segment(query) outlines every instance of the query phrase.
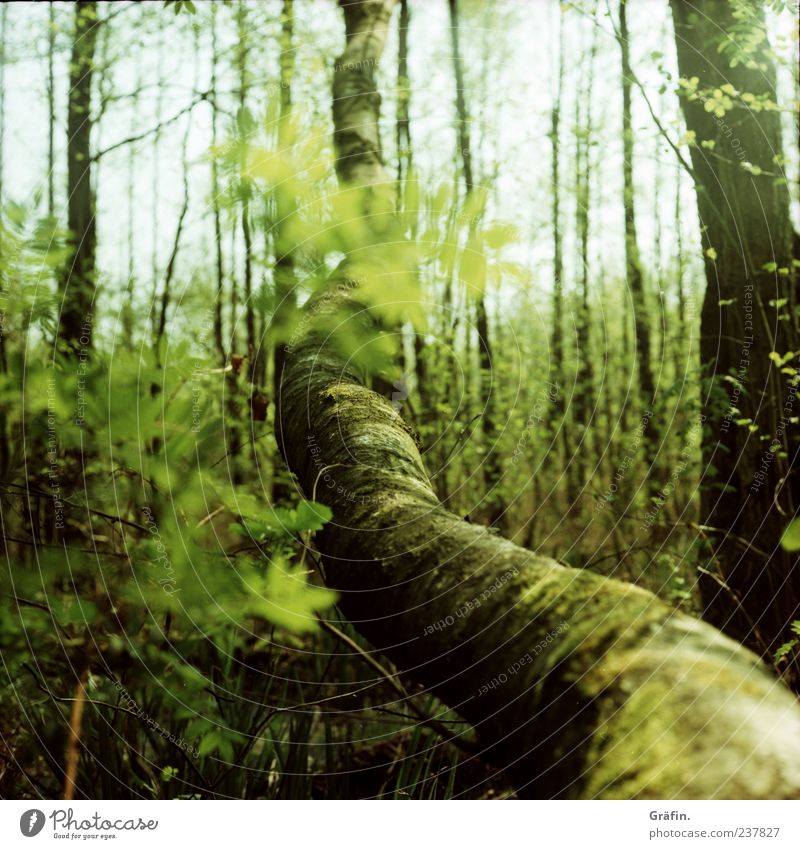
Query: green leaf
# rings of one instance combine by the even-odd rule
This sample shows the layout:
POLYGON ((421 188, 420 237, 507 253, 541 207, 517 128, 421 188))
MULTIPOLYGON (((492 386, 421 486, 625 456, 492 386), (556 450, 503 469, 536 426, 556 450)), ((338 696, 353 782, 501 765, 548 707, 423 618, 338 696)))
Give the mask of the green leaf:
POLYGON ((200 756, 204 756, 218 750, 222 741, 221 735, 216 731, 212 731, 203 735, 197 748, 197 751, 200 756))
POLYGON ((168 766, 162 768, 161 775, 162 780, 164 783, 168 783, 174 778, 175 778, 179 771, 176 767, 168 766))
POLYGON ((494 250, 499 250, 519 239, 519 232, 516 226, 507 222, 492 221, 483 231, 482 235, 488 247, 494 250))
POLYGON ((63 624, 80 623, 90 623, 96 618, 98 610, 95 604, 91 602, 75 599, 70 604, 60 618, 63 624))
POLYGON ((794 519, 785 530, 781 539, 781 546, 785 551, 794 552, 800 550, 800 519, 794 519))
POLYGON ((271 564, 267 572, 258 585, 254 586, 251 578, 249 589, 255 592, 250 608, 252 614, 261 616, 279 626, 298 633, 317 630, 316 612, 329 608, 335 602, 336 596, 329 590, 308 584, 304 572, 297 568, 291 568, 283 558, 276 558, 271 564))
POLYGON ((773 656, 773 662, 776 666, 787 657, 797 644, 798 640, 790 640, 779 647, 775 652, 773 656))
POLYGON ((326 505, 312 501, 303 500, 298 505, 296 510, 295 525, 295 530, 321 530, 324 525, 331 520, 333 515, 331 510, 326 505))

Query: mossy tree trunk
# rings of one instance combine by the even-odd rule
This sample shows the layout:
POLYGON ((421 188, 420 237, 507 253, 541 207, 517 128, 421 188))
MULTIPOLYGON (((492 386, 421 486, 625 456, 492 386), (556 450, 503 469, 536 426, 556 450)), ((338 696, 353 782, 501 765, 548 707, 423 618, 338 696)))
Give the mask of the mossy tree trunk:
MULTIPOLYGON (((793 238, 787 184, 782 177, 781 113, 774 108, 776 75, 767 37, 763 8, 759 3, 720 3, 702 0, 691 4, 672 0, 679 70, 684 81, 681 100, 686 122, 696 141, 691 150, 703 244, 707 285, 701 316, 700 356, 708 379, 701 397, 707 419, 703 439, 702 523, 708 526, 713 545, 711 562, 699 577, 706 619, 767 656, 790 637, 790 622, 800 618, 800 559, 778 545, 783 531, 800 507, 800 477, 796 470, 800 440, 792 418, 800 414, 795 382, 800 340, 795 312, 797 277, 792 261, 793 238)), ((800 685, 800 670, 788 673, 797 689, 800 685)))
MULTIPOLYGON (((510 770, 522 795, 545 797, 658 798, 800 798, 800 713, 792 696, 766 672, 756 657, 706 624, 679 614, 642 589, 562 566, 519 547, 483 527, 463 521, 440 506, 429 481, 413 435, 391 403, 370 391, 313 325, 288 356, 283 374, 277 437, 285 456, 307 494, 330 505, 335 517, 317 537, 328 584, 340 592, 340 607, 359 631, 398 666, 466 718, 476 729, 483 758, 510 770)), ((339 175, 344 187, 363 191, 364 210, 384 233, 391 229, 375 197, 388 182, 381 164, 378 141, 379 102, 374 72, 383 50, 393 3, 387 0, 343 4, 347 45, 334 77, 334 111, 339 175)), ((308 310, 311 318, 341 307, 358 294, 344 264, 308 310)))

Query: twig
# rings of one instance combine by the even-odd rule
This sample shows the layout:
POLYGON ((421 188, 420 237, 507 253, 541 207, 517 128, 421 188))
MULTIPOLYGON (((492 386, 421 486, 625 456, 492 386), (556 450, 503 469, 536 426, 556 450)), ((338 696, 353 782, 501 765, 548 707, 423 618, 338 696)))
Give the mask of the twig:
MULTIPOLYGON (((91 508, 85 504, 76 504, 65 498, 60 498, 61 502, 76 509, 85 510, 90 513, 106 519, 114 523, 119 523, 147 532, 147 528, 132 521, 124 519, 118 515, 110 514, 91 508)), ((12 487, 28 494, 32 494, 50 498, 54 498, 54 494, 28 486, 6 481, 0 481, 0 485, 12 487)))
POLYGON ((92 161, 96 161, 107 154, 121 147, 144 139, 158 132, 165 127, 173 123, 200 103, 208 99, 208 92, 203 92, 197 97, 191 103, 169 118, 161 122, 145 131, 118 141, 106 148, 95 153, 92 158, 92 161))
POLYGON ((85 688, 89 671, 88 663, 82 671, 75 688, 75 696, 73 700, 70 718, 70 726, 69 737, 66 754, 66 762, 64 796, 65 801, 73 800, 76 787, 76 781, 80 755, 79 747, 81 742, 80 738, 82 718, 86 700, 86 693, 85 688))
POLYGON ((429 716, 417 706, 400 682, 375 659, 352 639, 329 622, 319 618, 319 621, 323 628, 352 649, 387 681, 422 723, 430 728, 446 741, 452 744, 471 756, 478 754, 478 748, 460 735, 455 735, 438 720, 429 716))
POLYGON ((209 522, 214 518, 221 513, 226 509, 224 505, 221 505, 207 515, 197 523, 196 528, 200 528, 209 522))
POLYGON ((462 445, 466 443, 468 437, 464 438, 466 433, 473 424, 482 417, 482 413, 478 413, 466 424, 459 434, 453 446, 448 454, 441 463, 439 470, 432 475, 428 476, 432 479, 436 477, 445 467, 447 463, 453 455, 456 450, 462 445))

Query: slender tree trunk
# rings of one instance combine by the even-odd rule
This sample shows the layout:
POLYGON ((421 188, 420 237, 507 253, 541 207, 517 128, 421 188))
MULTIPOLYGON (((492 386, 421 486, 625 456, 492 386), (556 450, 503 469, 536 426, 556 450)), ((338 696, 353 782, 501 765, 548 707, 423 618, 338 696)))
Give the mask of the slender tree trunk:
MULTIPOLYGON (((292 246, 287 240, 285 223, 295 202, 284 186, 277 186, 275 192, 275 265, 274 269, 275 307, 273 320, 278 336, 273 348, 273 401, 276 406, 279 402, 282 376, 286 359, 286 346, 283 338, 285 334, 287 317, 293 313, 296 305, 294 260, 292 254, 292 246)), ((284 0, 282 10, 280 69, 280 108, 278 128, 278 147, 281 152, 293 143, 292 117, 292 88, 294 77, 294 0, 284 0)), ((273 473, 272 492, 273 503, 287 500, 293 492, 286 475, 286 470, 276 465, 273 473)))
POLYGON ((681 196, 682 168, 676 168, 676 194, 674 216, 674 224, 676 232, 676 291, 678 302, 678 334, 673 344, 676 358, 676 378, 680 378, 687 365, 685 360, 687 332, 688 328, 687 321, 685 268, 686 266, 683 239, 681 196))
POLYGON ((230 243, 229 248, 230 260, 228 277, 230 281, 229 294, 229 321, 230 329, 228 338, 231 360, 235 356, 240 357, 238 350, 238 326, 239 320, 238 311, 239 299, 237 275, 238 271, 236 260, 238 239, 237 238, 238 228, 232 228, 230 232, 230 243))
MULTIPOLYGON (((487 523, 492 526, 499 521, 504 512, 498 488, 502 474, 496 447, 498 435, 496 420, 496 392, 493 388, 493 367, 491 339, 484 292, 479 292, 476 298, 476 325, 479 353, 480 391, 483 407, 481 422, 484 450, 483 475, 484 503, 487 523)), ((475 188, 469 114, 466 102, 466 93, 460 49, 458 0, 448 0, 450 19, 451 47, 456 91, 456 105, 458 136, 465 189, 465 206, 470 209, 469 201, 475 188)), ((477 224, 475 213, 470 212, 468 248, 476 240, 477 224)))
MULTIPOLYGON (((475 726, 482 757, 510 770, 522 795, 544 797, 623 798, 800 798, 800 712, 791 694, 760 667, 755 657, 708 626, 677 613, 640 588, 557 565, 447 512, 436 500, 412 434, 390 403, 365 387, 313 323, 314 317, 355 304, 346 261, 310 309, 311 328, 286 359, 277 440, 307 494, 327 502, 335 517, 317 537, 328 583, 339 591, 341 608, 365 638, 475 726), (334 484, 317 489, 323 468, 334 484)), ((376 188, 387 184, 377 141, 379 109, 374 70, 385 45, 393 0, 345 1, 346 47, 333 78, 337 172, 344 187, 361 190, 362 210, 374 208, 376 188)), ((384 221, 382 230, 392 242, 400 233, 384 221)))
MULTIPOLYGON (((259 347, 255 331, 255 312, 253 300, 252 242, 250 216, 250 205, 251 185, 248 177, 242 177, 240 182, 241 200, 241 225, 244 249, 243 266, 243 296, 245 307, 245 319, 247 355, 250 365, 250 380, 256 369, 255 357, 259 347)), ((246 4, 240 0, 237 9, 238 44, 237 57, 237 68, 239 75, 239 132, 241 144, 246 144, 250 135, 250 118, 247 106, 250 84, 250 72, 248 66, 250 48, 249 43, 249 26, 246 4)))
MULTIPOLYGON (((632 304, 635 342, 635 355, 638 368, 639 389, 640 399, 646 410, 652 411, 655 403, 655 388, 651 360, 651 335, 641 258, 638 243, 635 209, 635 192, 633 172, 633 137, 631 107, 631 88, 632 78, 629 55, 629 34, 627 20, 627 0, 619 1, 622 99, 623 179, 623 202, 624 206, 626 278, 632 304)), ((652 492, 659 490, 654 468, 659 442, 656 433, 657 428, 651 417, 642 433, 642 443, 648 475, 648 489, 652 492)))
POLYGON ((564 470, 567 500, 571 505, 577 496, 574 481, 575 467, 571 460, 573 449, 570 438, 564 389, 565 385, 564 340, 564 270, 560 204, 561 200, 560 178, 561 158, 560 130, 564 74, 564 12, 559 4, 558 66, 556 88, 551 115, 551 181, 553 260, 553 324, 551 336, 551 372, 558 391, 552 407, 552 428, 554 433, 559 430, 561 434, 562 451, 556 450, 558 468, 564 470))
MULTIPOLYGON (((712 559, 699 579, 707 619, 759 651, 771 653, 790 636, 789 623, 800 618, 800 565, 797 554, 784 551, 778 544, 783 531, 800 506, 800 477, 797 473, 798 431, 788 420, 800 413, 796 392, 796 363, 800 342, 792 321, 780 319, 798 279, 792 268, 793 239, 787 185, 774 177, 774 161, 783 151, 779 111, 753 111, 739 95, 775 99, 776 73, 766 33, 763 6, 755 3, 741 7, 749 12, 748 26, 763 32, 763 40, 743 58, 736 53, 737 43, 727 35, 743 22, 735 15, 739 5, 697 0, 692 4, 671 0, 680 75, 689 84, 681 99, 685 120, 697 143, 691 150, 703 244, 707 285, 701 316, 700 356, 707 375, 702 402, 706 418, 703 439, 702 522, 709 527, 713 546, 712 559), (724 92, 730 92, 729 103, 713 99, 724 92), (714 143, 712 154, 701 142, 714 143), (787 359, 780 365, 772 361, 776 356, 787 359)), ((800 688, 798 669, 789 672, 795 686, 800 688)))
POLYGON ((8 4, 3 4, 0 8, 0 49, 1 53, 0 58, 0 211, 2 211, 5 202, 4 189, 5 149, 5 89, 7 37, 7 28, 8 4))
MULTIPOLYGON (((220 187, 218 162, 216 154, 211 157, 211 173, 212 213, 214 228, 216 284, 216 297, 214 307, 214 335, 215 345, 222 367, 227 362, 223 337, 224 266, 220 206, 220 187)), ((218 140, 217 66, 218 62, 217 31, 217 5, 211 3, 211 36, 212 46, 210 92, 212 148, 216 151, 218 140)))
MULTIPOLYGON (((48 10, 48 81, 47 85, 48 107, 48 192, 47 196, 48 216, 53 219, 55 211, 55 199, 54 181, 55 159, 54 147, 55 129, 55 76, 54 71, 56 30, 54 1, 50 0, 48 10)), ((0 89, 4 86, 0 82, 0 89)))
POLYGON ((577 94, 575 137, 576 141, 575 179, 576 201, 576 228, 579 244, 579 296, 577 328, 577 367, 573 425, 580 435, 580 440, 574 451, 573 465, 577 474, 577 486, 584 489, 593 473, 593 467, 596 461, 596 439, 595 430, 597 426, 596 395, 591 325, 589 235, 590 229, 591 177, 590 140, 592 132, 593 77, 597 50, 598 28, 592 23, 591 45, 588 56, 588 66, 583 92, 577 94))
POLYGON ((188 173, 188 143, 192 119, 188 118, 182 146, 182 154, 183 180, 182 184, 183 196, 183 201, 176 225, 175 235, 171 252, 165 270, 164 281, 155 344, 156 351, 158 351, 166 328, 167 313, 171 302, 171 287, 185 222, 190 200, 190 189, 188 173))
POLYGON ((151 321, 154 342, 158 335, 159 310, 157 304, 157 293, 160 280, 159 269, 159 254, 158 247, 160 243, 160 200, 161 172, 159 156, 164 89, 163 82, 163 60, 164 38, 162 33, 157 46, 158 53, 156 64, 156 83, 157 87, 155 109, 156 130, 153 135, 152 150, 153 165, 152 184, 153 209, 152 232, 152 255, 151 272, 152 280, 151 321))
MULTIPOLYGON (((137 145, 131 142, 128 149, 127 176, 127 280, 121 310, 121 320, 124 338, 122 342, 132 348, 134 344, 134 312, 133 301, 135 289, 135 262, 136 250, 135 246, 136 190, 136 162, 138 154, 137 145)), ((139 101, 139 89, 141 85, 141 76, 138 72, 136 89, 131 105, 132 120, 131 135, 135 135, 136 129, 139 125, 140 116, 138 111, 139 101)))
POLYGON ((59 338, 66 347, 74 351, 80 351, 91 347, 94 305, 96 254, 95 197, 92 182, 92 168, 91 135, 92 127, 91 104, 94 57, 98 28, 96 0, 82 0, 75 3, 75 27, 70 66, 69 83, 67 133, 67 155, 68 240, 69 254, 60 279, 61 298, 59 338))
POLYGON ((410 14, 408 6, 408 0, 400 0, 399 4, 400 8, 398 26, 397 114, 396 125, 398 210, 401 207, 405 181, 411 172, 413 160, 410 130, 410 88, 408 66, 408 40, 410 21, 410 14))
MULTIPOLYGON (((190 203, 190 190, 188 152, 189 142, 192 126, 192 112, 187 115, 181 151, 183 201, 178 217, 173 245, 165 270, 163 288, 156 337, 156 351, 158 352, 166 327, 167 314, 171 301, 171 288, 180 247, 184 226, 190 203)), ((193 89, 197 90, 199 79, 199 40, 198 32, 196 29, 193 47, 194 70, 193 75, 193 89)))
MULTIPOLYGON (((4 185, 5 147, 5 68, 7 60, 7 23, 8 5, 4 4, 0 10, 0 226, 4 226, 4 185)), ((2 243, 0 243, 0 306, 3 310, 0 314, 0 373, 7 373, 7 359, 5 326, 6 296, 7 285, 5 264, 2 254, 2 243)), ((6 474, 9 456, 9 448, 7 436, 7 413, 5 404, 0 403, 0 473, 6 474)))
MULTIPOLYGON (((410 222, 411 236, 415 237, 418 210, 405 208, 408 180, 417 180, 413 173, 413 153, 410 116, 411 94, 408 65, 408 46, 410 19, 408 0, 399 0, 398 39, 397 103, 396 137, 397 151, 397 187, 398 209, 404 211, 406 220, 410 222)), ((413 331, 413 359, 417 401, 416 424, 419 431, 426 433, 430 422, 432 409, 427 362, 428 355, 423 334, 413 331)), ((412 191, 411 196, 416 197, 417 193, 412 191)))

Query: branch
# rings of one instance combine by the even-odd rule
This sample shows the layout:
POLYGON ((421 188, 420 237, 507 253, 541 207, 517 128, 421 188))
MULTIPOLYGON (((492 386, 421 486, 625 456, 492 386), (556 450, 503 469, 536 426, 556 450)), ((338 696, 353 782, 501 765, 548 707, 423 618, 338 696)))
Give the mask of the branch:
POLYGON ((189 104, 181 110, 169 118, 142 132, 118 141, 104 149, 95 153, 92 158, 93 163, 97 161, 107 154, 121 147, 144 139, 154 134, 159 132, 165 127, 173 123, 200 103, 208 100, 208 93, 204 92, 199 95, 189 104))

